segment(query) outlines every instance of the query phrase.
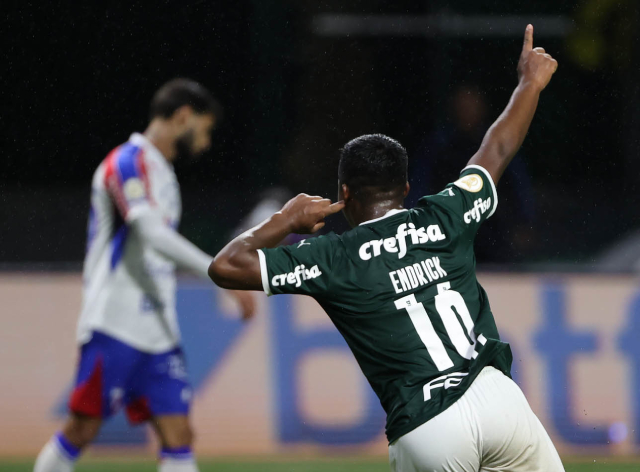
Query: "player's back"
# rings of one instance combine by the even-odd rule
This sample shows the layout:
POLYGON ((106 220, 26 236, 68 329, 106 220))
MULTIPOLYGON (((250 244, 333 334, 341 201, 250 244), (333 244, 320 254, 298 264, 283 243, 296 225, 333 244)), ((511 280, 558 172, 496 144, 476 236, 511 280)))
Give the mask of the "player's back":
POLYGON ((134 133, 129 141, 113 150, 99 166, 93 175, 87 246, 83 275, 84 286, 82 311, 78 327, 78 340, 82 343, 88 340, 93 330, 101 331, 144 351, 159 352, 170 349, 178 343, 179 337, 175 311, 175 265, 147 245, 131 227, 132 222, 146 212, 155 212, 166 224, 176 227, 179 221, 181 209, 179 188, 172 167, 144 136, 134 133))
POLYGON ((463 171, 463 177, 439 194, 423 198, 413 210, 392 210, 381 218, 366 222, 340 236, 332 235, 312 239, 295 246, 263 251, 271 289, 275 293, 304 293, 314 296, 326 311, 349 345, 387 414, 387 436, 392 441, 438 414, 458 399, 485 365, 491 363, 508 374, 511 359, 508 345, 501 343, 485 292, 476 280, 473 242, 478 225, 495 210, 496 194, 489 176, 481 169, 472 168, 463 171))

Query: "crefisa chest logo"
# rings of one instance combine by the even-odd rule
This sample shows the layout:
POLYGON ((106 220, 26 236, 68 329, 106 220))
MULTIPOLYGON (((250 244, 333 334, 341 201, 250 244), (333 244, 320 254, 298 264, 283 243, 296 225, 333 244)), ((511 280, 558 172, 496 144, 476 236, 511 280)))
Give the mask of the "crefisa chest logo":
POLYGON ((381 255, 383 250, 389 253, 397 253, 399 259, 403 258, 407 252, 407 237, 412 245, 423 244, 444 240, 446 237, 439 225, 430 225, 427 227, 416 228, 415 223, 404 223, 398 226, 396 235, 388 238, 380 239, 375 239, 362 244, 359 250, 359 255, 361 259, 367 261, 374 257, 381 255))

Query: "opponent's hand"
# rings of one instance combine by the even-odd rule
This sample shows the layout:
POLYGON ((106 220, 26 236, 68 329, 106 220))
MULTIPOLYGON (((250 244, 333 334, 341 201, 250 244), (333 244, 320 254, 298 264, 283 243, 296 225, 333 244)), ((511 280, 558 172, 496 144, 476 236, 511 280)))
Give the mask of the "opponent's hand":
POLYGON ((256 303, 254 293, 249 291, 235 290, 228 290, 229 294, 235 298, 238 303, 241 310, 241 316, 243 321, 250 320, 255 315, 256 309, 256 303))
POLYGON ((544 49, 540 47, 533 48, 533 25, 528 25, 525 31, 523 48, 518 65, 518 76, 521 83, 532 83, 541 90, 544 89, 557 69, 558 65, 557 61, 550 55, 546 53, 544 49))
POLYGON ((324 218, 340 211, 345 207, 344 202, 340 201, 332 204, 331 200, 316 196, 312 196, 305 194, 299 194, 284 205, 281 212, 287 219, 289 223, 290 232, 301 234, 309 234, 314 233, 320 229, 325 225, 324 218))

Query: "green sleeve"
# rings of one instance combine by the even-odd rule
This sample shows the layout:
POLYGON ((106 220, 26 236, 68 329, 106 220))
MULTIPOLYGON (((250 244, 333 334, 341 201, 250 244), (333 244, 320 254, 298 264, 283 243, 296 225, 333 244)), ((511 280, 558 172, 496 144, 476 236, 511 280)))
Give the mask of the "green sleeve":
POLYGON ((283 246, 275 248, 258 250, 263 288, 267 295, 278 294, 302 294, 316 296, 327 293, 330 287, 332 263, 334 253, 332 236, 320 236, 301 241, 289 246, 283 246))
POLYGON ((446 214, 448 221, 456 227, 457 232, 475 235, 481 223, 493 215, 496 209, 498 201, 495 185, 489 173, 482 167, 475 165, 471 165, 463 169, 458 180, 447 185, 444 190, 435 195, 427 196, 420 199, 416 208, 428 208, 446 214))

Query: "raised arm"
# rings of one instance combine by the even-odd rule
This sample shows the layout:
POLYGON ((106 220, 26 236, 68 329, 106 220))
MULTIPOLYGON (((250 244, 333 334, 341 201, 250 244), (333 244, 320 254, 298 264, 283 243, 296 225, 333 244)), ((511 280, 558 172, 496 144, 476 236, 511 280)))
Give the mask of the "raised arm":
POLYGON ((537 107, 539 95, 549 82, 558 65, 556 61, 540 47, 533 48, 533 25, 528 25, 525 31, 524 42, 518 66, 519 83, 514 91, 506 108, 487 132, 478 151, 469 161, 468 165, 479 165, 489 172, 496 185, 504 171, 522 144, 527 133, 537 107))
POLYGON ((331 203, 330 200, 304 194, 300 194, 285 204, 281 210, 260 224, 235 238, 220 251, 209 267, 209 275, 216 284, 223 288, 243 290, 261 290, 263 286, 262 282, 258 249, 275 247, 290 233, 307 234, 315 233, 324 226, 324 218, 341 210, 344 206, 344 202, 331 203))

